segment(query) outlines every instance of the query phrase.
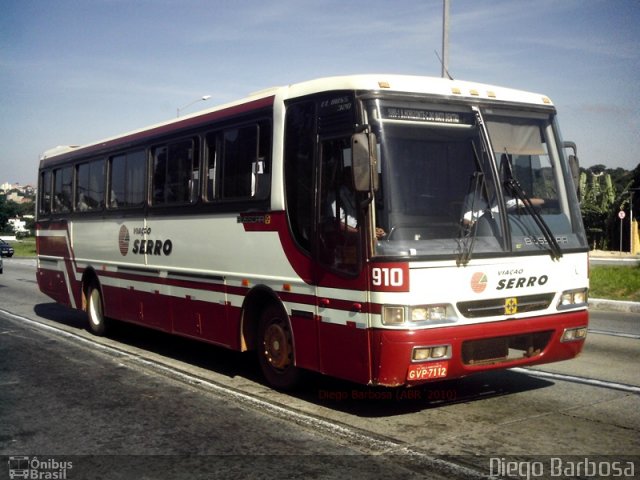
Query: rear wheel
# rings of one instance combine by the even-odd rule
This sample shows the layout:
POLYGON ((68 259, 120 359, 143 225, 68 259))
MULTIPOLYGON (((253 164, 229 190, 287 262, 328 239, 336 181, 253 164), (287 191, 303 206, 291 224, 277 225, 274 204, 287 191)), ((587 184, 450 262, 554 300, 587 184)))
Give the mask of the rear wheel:
POLYGON ((105 334, 106 330, 107 324, 104 314, 102 296, 100 290, 95 283, 89 286, 87 294, 87 307, 88 323, 89 329, 93 334, 101 336, 105 334))
POLYGON ((266 379, 271 386, 284 390, 291 389, 298 385, 302 377, 302 371, 295 366, 292 333, 286 314, 278 307, 273 305, 266 308, 261 317, 259 328, 259 360, 261 369, 266 379))

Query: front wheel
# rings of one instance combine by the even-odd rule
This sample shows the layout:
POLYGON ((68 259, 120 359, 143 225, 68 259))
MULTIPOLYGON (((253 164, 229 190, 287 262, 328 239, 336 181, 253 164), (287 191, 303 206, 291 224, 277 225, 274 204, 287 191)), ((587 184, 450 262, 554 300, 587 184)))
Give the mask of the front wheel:
POLYGON ((93 334, 101 336, 105 334, 106 330, 107 324, 104 314, 102 296, 100 291, 97 285, 93 284, 89 286, 87 294, 87 307, 88 323, 89 329, 93 334))
POLYGON ((288 319, 282 309, 272 305, 266 308, 261 317, 259 327, 259 349, 258 353, 260 366, 264 376, 270 385, 277 389, 288 390, 298 385, 302 378, 302 371, 295 366, 292 334, 288 319))

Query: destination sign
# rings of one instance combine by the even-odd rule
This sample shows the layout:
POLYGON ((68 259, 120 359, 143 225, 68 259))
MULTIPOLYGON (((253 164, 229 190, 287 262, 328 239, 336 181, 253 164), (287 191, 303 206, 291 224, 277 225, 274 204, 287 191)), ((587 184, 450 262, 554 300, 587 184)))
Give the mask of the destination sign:
POLYGON ((457 124, 471 124, 470 119, 463 114, 459 113, 428 110, 396 107, 383 107, 382 114, 383 119, 407 121, 429 122, 434 123, 457 124))

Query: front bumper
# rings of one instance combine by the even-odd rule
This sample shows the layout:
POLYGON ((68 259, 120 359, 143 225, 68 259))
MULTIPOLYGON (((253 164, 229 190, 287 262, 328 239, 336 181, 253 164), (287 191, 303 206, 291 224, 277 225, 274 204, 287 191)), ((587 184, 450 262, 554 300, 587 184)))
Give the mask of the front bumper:
POLYGON ((554 362, 574 358, 581 352, 585 339, 568 342, 560 342, 565 329, 588 326, 588 310, 582 310, 537 317, 480 323, 469 325, 419 330, 395 330, 375 329, 372 334, 372 383, 387 386, 416 385, 428 381, 408 374, 410 367, 419 364, 428 365, 428 362, 415 362, 411 360, 414 347, 450 345, 450 358, 444 360, 447 374, 439 376, 440 380, 457 378, 484 371, 554 362))

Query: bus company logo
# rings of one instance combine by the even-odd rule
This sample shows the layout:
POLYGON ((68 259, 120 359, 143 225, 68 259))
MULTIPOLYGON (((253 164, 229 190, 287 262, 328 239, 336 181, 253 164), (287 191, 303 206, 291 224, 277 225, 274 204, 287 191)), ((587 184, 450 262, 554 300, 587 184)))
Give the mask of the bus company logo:
POLYGON ((119 249, 122 256, 126 256, 129 250, 130 236, 129 232, 126 226, 122 225, 119 232, 119 249))
POLYGON ((488 281, 486 274, 482 272, 477 272, 472 275, 470 283, 473 292, 478 293, 482 293, 486 289, 488 281))

